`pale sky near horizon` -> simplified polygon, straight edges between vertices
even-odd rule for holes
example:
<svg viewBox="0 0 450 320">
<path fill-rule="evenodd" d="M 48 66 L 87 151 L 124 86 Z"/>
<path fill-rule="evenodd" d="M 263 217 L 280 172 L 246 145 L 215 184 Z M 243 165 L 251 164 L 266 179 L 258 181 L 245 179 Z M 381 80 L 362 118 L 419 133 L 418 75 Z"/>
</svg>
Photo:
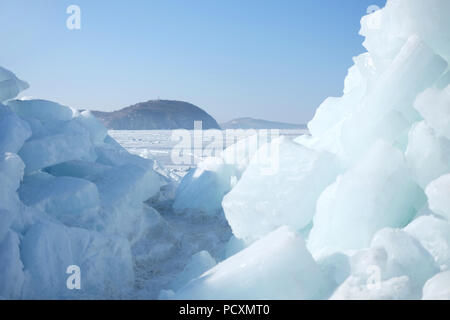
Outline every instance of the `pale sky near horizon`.
<svg viewBox="0 0 450 320">
<path fill-rule="evenodd" d="M 77 108 L 111 111 L 139 102 L 157 98 L 190 102 L 204 109 L 220 122 L 240 117 L 250 117 L 268 120 L 301 123 L 308 122 L 321 102 L 328 96 L 341 96 L 346 72 L 352 64 L 352 57 L 365 51 L 362 45 L 363 38 L 358 35 L 360 19 L 371 5 L 383 6 L 387 0 L 191 0 L 117 0 L 113 1 L 99 0 L 0 0 L 0 65 L 14 72 L 31 86 L 22 96 L 47 99 Z M 74 4 L 81 8 L 81 30 L 70 30 L 66 28 L 67 7 Z"/>
</svg>

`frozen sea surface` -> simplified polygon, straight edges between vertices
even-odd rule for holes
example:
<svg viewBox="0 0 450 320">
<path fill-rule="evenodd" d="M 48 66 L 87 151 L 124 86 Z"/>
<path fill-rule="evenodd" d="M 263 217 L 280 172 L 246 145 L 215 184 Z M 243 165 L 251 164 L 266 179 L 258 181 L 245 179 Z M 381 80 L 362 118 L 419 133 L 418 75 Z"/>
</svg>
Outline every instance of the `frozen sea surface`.
<svg viewBox="0 0 450 320">
<path fill-rule="evenodd" d="M 146 158 L 155 159 L 167 168 L 178 171 L 181 173 L 186 171 L 190 168 L 195 166 L 195 164 L 189 165 L 180 165 L 173 162 L 171 155 L 174 148 L 179 143 L 179 139 L 175 135 L 173 130 L 111 130 L 107 133 L 112 137 L 131 153 Z M 222 131 L 222 139 L 223 149 L 227 148 L 238 141 L 251 135 L 255 134 L 255 131 L 249 130 L 244 130 L 240 131 L 238 137 L 227 134 L 227 129 Z M 208 130 L 200 131 L 188 130 L 192 140 L 198 139 L 203 142 L 203 148 L 207 148 L 211 142 L 211 138 L 208 138 Z M 286 136 L 292 139 L 308 132 L 305 130 L 280 130 L 278 135 Z M 271 141 L 275 136 L 275 132 L 267 130 L 267 141 Z M 195 144 L 192 143 L 193 148 L 191 150 L 192 154 L 197 154 Z M 258 135 L 262 131 L 257 131 Z M 203 135 L 203 139 L 198 136 Z"/>
</svg>

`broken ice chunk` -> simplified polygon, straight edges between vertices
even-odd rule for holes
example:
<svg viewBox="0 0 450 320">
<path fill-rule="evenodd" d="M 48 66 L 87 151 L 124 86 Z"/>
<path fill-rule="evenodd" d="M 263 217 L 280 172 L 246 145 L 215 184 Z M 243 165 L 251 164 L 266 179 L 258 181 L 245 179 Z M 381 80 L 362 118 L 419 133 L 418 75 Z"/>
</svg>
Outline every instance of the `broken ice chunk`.
<svg viewBox="0 0 450 320">
<path fill-rule="evenodd" d="M 173 299 L 240 299 L 313 299 L 326 298 L 330 289 L 329 284 L 305 246 L 303 239 L 290 227 L 283 226 L 261 239 L 242 251 L 215 266 L 200 277 L 192 281 L 176 293 Z"/>
</svg>

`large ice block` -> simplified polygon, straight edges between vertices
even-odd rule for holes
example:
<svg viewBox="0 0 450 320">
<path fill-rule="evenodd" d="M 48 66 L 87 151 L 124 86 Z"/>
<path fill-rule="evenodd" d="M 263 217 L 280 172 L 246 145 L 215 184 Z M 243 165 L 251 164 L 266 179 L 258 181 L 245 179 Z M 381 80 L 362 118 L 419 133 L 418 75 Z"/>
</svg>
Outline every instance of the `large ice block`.
<svg viewBox="0 0 450 320">
<path fill-rule="evenodd" d="M 308 246 L 313 252 L 356 249 L 361 249 L 368 246 L 374 234 L 384 227 L 402 227 L 407 225 L 415 215 L 417 210 L 427 201 L 422 191 L 411 179 L 406 168 L 403 154 L 397 149 L 383 141 L 378 141 L 357 165 L 342 175 L 338 177 L 336 182 L 330 186 L 323 192 L 318 200 L 312 228 L 308 241 Z"/>
<path fill-rule="evenodd" d="M 450 271 L 446 271 L 438 274 L 433 277 L 427 281 L 423 289 L 423 300 L 450 300 Z"/>
<path fill-rule="evenodd" d="M 446 270 L 450 269 L 450 225 L 447 221 L 431 216 L 421 216 L 409 224 L 405 229 L 405 231 L 420 241 L 423 247 L 428 250 L 442 270 Z"/>
<path fill-rule="evenodd" d="M 329 293 L 329 284 L 306 248 L 303 240 L 291 227 L 281 227 L 237 254 L 220 263 L 197 279 L 192 281 L 176 293 L 174 299 L 265 299 L 313 299 L 326 298 Z"/>
<path fill-rule="evenodd" d="M 57 219 L 68 226 L 84 227 L 88 229 L 95 229 L 98 219 L 100 218 L 98 214 L 100 206 L 99 194 L 96 185 L 89 181 L 77 178 L 69 177 L 54 177 L 48 174 L 42 173 L 38 173 L 26 177 L 19 191 L 20 198 L 24 204 L 46 212 L 51 216 Z"/>
<path fill-rule="evenodd" d="M 107 237 L 95 232 L 74 228 L 70 228 L 50 222 L 41 222 L 32 226 L 26 233 L 21 244 L 21 257 L 26 271 L 29 275 L 24 284 L 25 288 L 23 294 L 25 298 L 40 299 L 48 298 L 52 299 L 64 297 L 69 298 L 90 298 L 94 297 L 113 298 L 119 298 L 129 290 L 133 284 L 134 278 L 130 248 L 127 240 L 115 237 Z M 69 290 L 66 283 L 70 275 L 66 273 L 68 266 L 79 266 L 81 275 L 81 290 Z"/>
<path fill-rule="evenodd" d="M 3 102 L 7 100 L 15 98 L 21 91 L 26 90 L 29 86 L 27 83 L 17 78 L 15 74 L 8 70 L 0 66 L 0 102 Z"/>
<path fill-rule="evenodd" d="M 283 138 L 279 138 L 260 148 L 237 184 L 224 198 L 222 203 L 226 217 L 236 237 L 250 242 L 260 238 L 283 225 L 288 225 L 298 229 L 305 228 L 311 221 L 315 211 L 315 206 L 317 199 L 321 193 L 335 178 L 339 171 L 339 167 L 332 155 L 324 152 L 317 152 Z"/>
<path fill-rule="evenodd" d="M 450 174 L 446 174 L 434 180 L 427 186 L 425 191 L 427 196 L 430 209 L 435 213 L 441 216 L 450 221 Z"/>
<path fill-rule="evenodd" d="M 192 215 L 218 215 L 222 208 L 221 204 L 223 197 L 232 189 L 232 178 L 236 177 L 237 173 L 233 165 L 225 164 L 221 158 L 208 158 L 201 162 L 195 169 L 191 169 L 188 173 L 182 180 L 176 191 L 173 207 L 174 211 L 178 213 L 184 213 Z"/>
<path fill-rule="evenodd" d="M 6 104 L 20 117 L 24 119 L 36 119 L 45 122 L 70 120 L 73 116 L 73 111 L 71 108 L 62 105 L 55 102 L 44 100 L 12 100 Z"/>
<path fill-rule="evenodd" d="M 0 105 L 0 154 L 7 152 L 13 153 L 17 153 L 21 148 L 26 140 L 31 137 L 31 129 L 27 122 L 21 119 L 13 112 L 7 107 L 1 104 Z"/>
<path fill-rule="evenodd" d="M 405 155 L 407 164 L 413 178 L 423 189 L 433 180 L 446 173 L 450 173 L 450 141 L 437 135 L 434 130 L 429 127 L 423 120 L 413 126 L 409 133 L 409 140 Z"/>
</svg>

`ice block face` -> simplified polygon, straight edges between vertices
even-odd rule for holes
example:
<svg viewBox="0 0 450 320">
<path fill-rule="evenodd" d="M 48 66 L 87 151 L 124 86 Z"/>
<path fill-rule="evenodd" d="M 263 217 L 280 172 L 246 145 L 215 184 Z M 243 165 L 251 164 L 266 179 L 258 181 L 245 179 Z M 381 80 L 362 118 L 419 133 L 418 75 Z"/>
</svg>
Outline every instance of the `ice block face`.
<svg viewBox="0 0 450 320">
<path fill-rule="evenodd" d="M 289 225 L 299 230 L 306 227 L 311 222 L 315 209 L 315 203 L 323 189 L 334 180 L 339 170 L 339 166 L 332 155 L 328 153 L 312 150 L 283 138 L 281 138 L 265 146 L 260 149 L 239 181 L 230 193 L 226 195 L 222 203 L 226 216 L 235 236 L 249 243 L 262 237 L 283 225 Z M 271 154 L 275 163 L 279 160 L 274 171 L 265 173 L 267 164 L 259 161 L 266 154 Z"/>
<path fill-rule="evenodd" d="M 0 282 L 0 296 L 6 299 L 15 299 L 21 296 L 22 292 L 22 288 L 25 280 L 25 274 L 23 269 L 23 265 L 20 254 L 20 242 L 19 235 L 13 231 L 9 231 L 0 241 L 0 273 L 2 276 Z"/>
<path fill-rule="evenodd" d="M 41 100 L 11 100 L 29 86 L 11 72 L 0 67 L 0 134 L 0 298 L 105 298 L 154 297 L 164 288 L 159 297 L 181 299 L 416 299 L 449 299 L 450 233 L 450 0 L 389 0 L 384 8 L 361 19 L 361 32 L 367 52 L 355 57 L 344 83 L 343 96 L 325 99 L 308 125 L 311 135 L 304 135 L 292 141 L 281 138 L 261 146 L 254 135 L 224 150 L 219 158 L 206 160 L 184 178 L 175 194 L 173 206 L 170 197 L 161 196 L 161 183 L 172 183 L 169 175 L 152 161 L 130 154 L 109 136 L 105 128 L 88 112 L 80 112 L 53 102 Z M 66 266 L 80 265 L 86 286 L 79 293 L 66 290 Z M 143 203 L 158 205 L 172 211 L 160 213 Z M 217 219 L 223 224 L 212 224 L 223 207 L 227 220 Z M 173 211 L 187 214 L 174 217 Z M 230 234 L 227 221 L 235 234 Z M 155 281 L 154 274 L 163 275 Z M 200 214 L 194 220 L 191 213 Z"/>
<path fill-rule="evenodd" d="M 70 177 L 54 177 L 48 174 L 41 173 L 27 176 L 19 190 L 19 194 L 22 202 L 29 206 L 45 212 L 68 226 L 83 227 L 95 229 L 97 223 L 100 204 L 99 194 L 96 185 L 86 180 Z"/>
<path fill-rule="evenodd" d="M 326 298 L 330 291 L 330 284 L 326 279 L 305 246 L 303 239 L 291 227 L 281 227 L 232 257 L 220 263 L 197 279 L 192 281 L 175 294 L 174 299 L 302 299 L 313 299 Z"/>
<path fill-rule="evenodd" d="M 27 83 L 17 78 L 14 73 L 0 66 L 0 102 L 3 102 L 7 100 L 15 98 L 21 91 L 26 90 L 29 86 Z"/>
<path fill-rule="evenodd" d="M 405 153 L 407 165 L 411 175 L 416 182 L 424 189 L 429 183 L 443 174 L 450 172 L 450 141 L 438 135 L 435 130 L 430 128 L 424 120 L 414 125 L 410 131 L 408 145 Z"/>
<path fill-rule="evenodd" d="M 178 290 L 185 285 L 191 281 L 199 277 L 204 273 L 215 266 L 216 262 L 207 251 L 202 251 L 193 255 L 189 260 L 182 272 L 178 274 L 176 278 L 170 283 L 170 288 L 174 290 Z"/>
<path fill-rule="evenodd" d="M 440 90 L 436 88 L 431 88 L 426 90 L 416 98 L 414 106 L 426 121 L 428 125 L 436 131 L 436 133 L 450 140 L 450 85 L 447 85 L 446 87 Z"/>
<path fill-rule="evenodd" d="M 66 121 L 72 119 L 73 115 L 73 112 L 70 108 L 51 101 L 43 100 L 13 100 L 8 102 L 8 106 L 19 116 L 24 119 L 35 119 L 39 120 L 43 122 L 62 121 Z"/>
<path fill-rule="evenodd" d="M 351 275 L 336 289 L 331 299 L 420 299 L 422 295 L 422 287 L 428 279 L 437 273 L 439 269 L 432 256 L 422 245 L 419 241 L 403 230 L 386 228 L 381 230 L 375 235 L 369 248 L 358 251 L 350 257 Z"/>
<path fill-rule="evenodd" d="M 408 225 L 404 230 L 415 238 L 420 241 L 421 245 L 433 256 L 437 264 L 441 270 L 450 270 L 450 225 L 447 221 L 431 216 L 421 216 Z"/>
<path fill-rule="evenodd" d="M 353 249 L 361 249 L 368 246 L 374 234 L 383 227 L 403 227 L 412 220 L 418 208 L 426 202 L 423 192 L 410 178 L 407 171 L 402 153 L 397 149 L 380 140 L 374 145 L 370 151 L 356 166 L 337 178 L 336 182 L 329 186 L 321 195 L 317 203 L 317 208 L 307 246 L 314 252 L 327 251 L 339 251 Z"/>
<path fill-rule="evenodd" d="M 444 73 L 447 67 L 447 62 L 435 53 L 421 40 L 417 37 L 411 36 L 386 70 L 379 75 L 378 79 L 353 111 L 344 121 L 342 129 L 342 141 L 344 152 L 343 156 L 349 163 L 353 163 L 359 159 L 377 139 L 382 138 L 395 143 L 414 122 L 420 120 L 420 116 L 413 107 L 413 103 L 417 95 L 430 86 Z"/>
<path fill-rule="evenodd" d="M 21 258 L 29 276 L 25 280 L 24 284 L 25 296 L 39 299 L 56 297 L 75 298 L 88 298 L 99 296 L 120 298 L 130 287 L 134 280 L 129 242 L 124 239 L 105 236 L 95 232 L 77 228 L 70 228 L 49 222 L 42 222 L 34 225 L 26 233 L 21 243 Z M 83 280 L 81 290 L 68 290 L 66 284 L 68 276 L 66 272 L 70 265 L 78 265 L 83 272 Z"/>
<path fill-rule="evenodd" d="M 31 129 L 27 122 L 21 119 L 13 112 L 7 107 L 1 104 L 0 105 L 0 154 L 8 152 L 13 153 L 17 153 L 22 147 L 24 143 L 32 134 Z"/>
<path fill-rule="evenodd" d="M 429 280 L 428 280 L 423 289 L 423 300 L 450 300 L 450 271 L 446 271 L 438 274 Z"/>
<path fill-rule="evenodd" d="M 435 213 L 450 221 L 450 174 L 446 174 L 431 182 L 426 188 L 426 194 L 428 198 L 429 208 Z"/>
<path fill-rule="evenodd" d="M 223 198 L 232 188 L 232 179 L 238 174 L 234 165 L 224 163 L 223 159 L 219 158 L 210 157 L 199 163 L 198 167 L 190 170 L 181 182 L 177 189 L 173 206 L 174 211 L 180 214 L 184 214 L 196 216 L 215 216 L 219 215 L 222 209 L 221 203 Z"/>
</svg>

